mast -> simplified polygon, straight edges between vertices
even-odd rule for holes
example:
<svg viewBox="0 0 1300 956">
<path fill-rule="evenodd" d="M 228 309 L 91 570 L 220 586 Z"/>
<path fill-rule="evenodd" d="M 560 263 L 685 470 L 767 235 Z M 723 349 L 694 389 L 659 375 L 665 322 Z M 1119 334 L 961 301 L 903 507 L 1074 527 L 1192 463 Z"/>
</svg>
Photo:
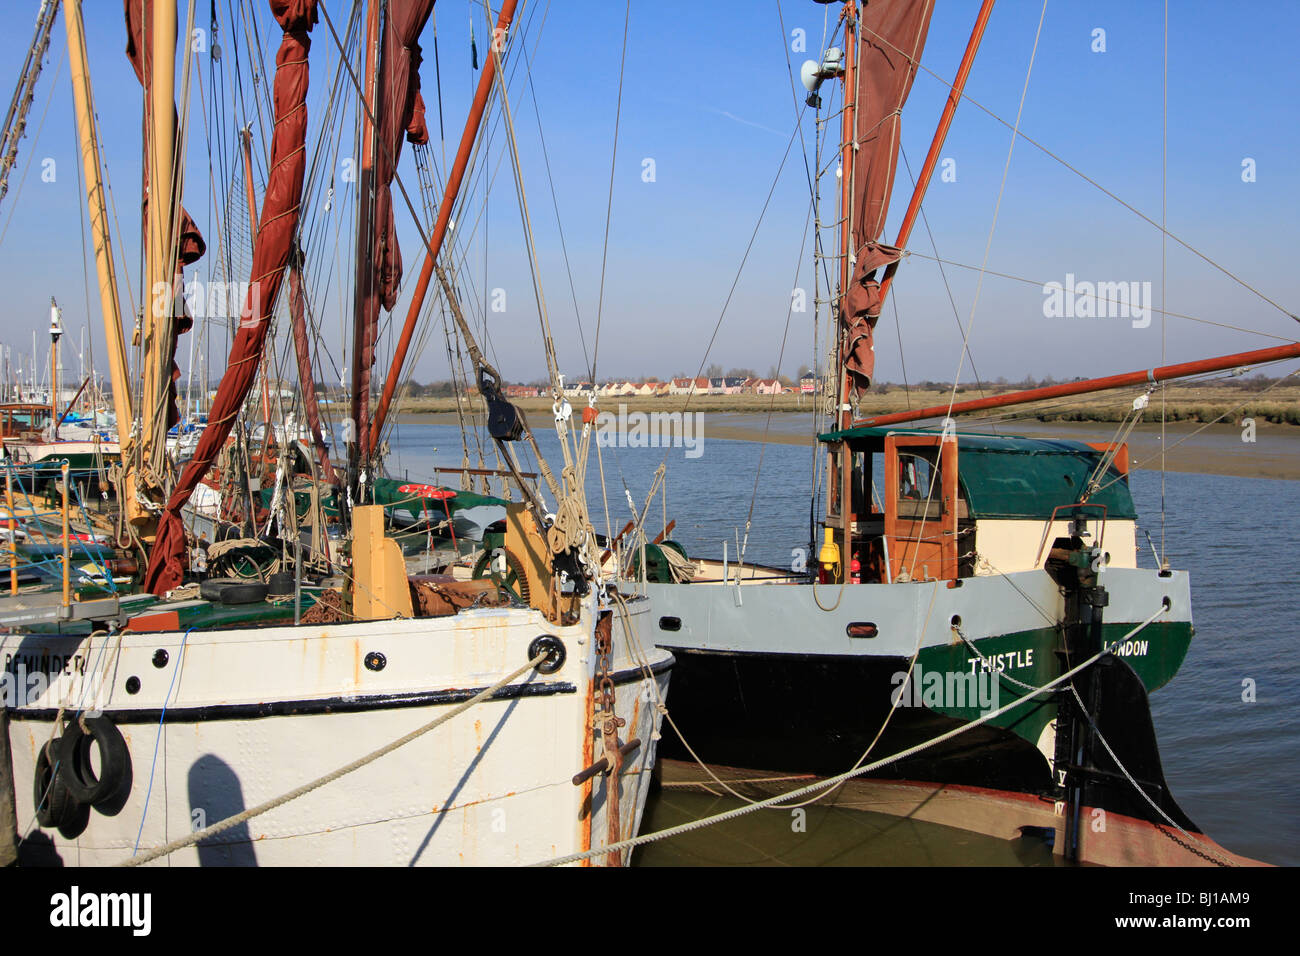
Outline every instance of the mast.
<svg viewBox="0 0 1300 956">
<path fill-rule="evenodd" d="M 58 426 L 60 422 L 58 388 L 58 345 L 63 331 L 60 322 L 60 310 L 52 296 L 50 306 L 51 322 L 49 330 L 51 338 L 51 367 L 50 390 L 51 430 L 51 440 L 58 442 Z"/>
<path fill-rule="evenodd" d="M 852 274 L 851 256 L 854 249 L 852 231 L 852 204 L 856 141 L 855 119 L 857 92 L 857 0 L 849 0 L 844 4 L 845 36 L 845 56 L 843 78 L 843 105 L 841 129 L 840 226 L 840 277 L 841 311 Z M 832 502 L 841 519 L 841 575 L 846 580 L 852 557 L 852 533 L 854 521 L 851 492 L 853 453 L 847 443 L 842 443 L 838 453 L 839 477 Z M 841 357 L 837 386 L 837 420 L 843 429 L 851 423 L 850 383 L 847 369 Z M 837 322 L 838 334 L 846 336 L 842 326 Z M 837 347 L 836 354 L 842 357 L 845 350 Z"/>
<path fill-rule="evenodd" d="M 309 85 L 310 30 L 317 17 L 316 0 L 303 0 L 292 4 L 274 1 L 271 9 L 283 32 L 277 54 L 274 84 L 275 123 L 272 138 L 268 181 L 261 212 L 243 317 L 234 336 L 221 384 L 210 412 L 210 420 L 189 463 L 184 468 L 159 518 L 157 538 L 150 552 L 144 587 L 159 596 L 179 584 L 184 574 L 185 531 L 180 513 L 227 439 L 257 374 L 281 283 L 290 260 L 299 219 L 306 168 L 307 93 Z"/>
<path fill-rule="evenodd" d="M 258 226 L 258 209 L 253 178 L 251 127 L 245 127 L 241 132 L 242 151 L 245 174 L 246 200 L 250 222 L 250 244 L 255 248 Z M 268 374 L 265 361 L 261 365 L 260 376 L 261 380 L 264 432 L 264 447 L 269 441 L 271 422 Z"/>
<path fill-rule="evenodd" d="M 386 380 L 382 395 L 373 417 L 373 422 L 368 422 L 370 447 L 375 447 L 384 425 L 401 375 L 403 366 L 446 233 L 495 77 L 497 57 L 488 56 L 485 63 L 453 166 L 447 180 L 437 220 L 427 246 L 425 258 Z M 503 42 L 515 12 L 518 0 L 504 0 L 493 36 L 493 43 Z"/>
<path fill-rule="evenodd" d="M 894 246 L 900 249 L 905 248 L 936 166 L 977 52 L 994 5 L 994 0 L 984 0 L 945 104 L 944 109 L 919 176 L 917 180 Z M 882 304 L 899 265 L 896 261 L 887 266 L 880 288 L 880 295 Z"/>
<path fill-rule="evenodd" d="M 168 384 L 164 365 L 169 354 L 166 341 L 170 333 L 175 265 L 172 253 L 173 192 L 175 149 L 174 74 L 177 37 L 177 14 L 175 2 L 161 0 L 152 4 L 153 22 L 145 24 L 146 43 L 151 49 L 149 76 L 149 193 L 147 227 L 147 268 L 144 289 L 144 347 L 141 422 L 141 440 L 146 470 L 155 472 L 162 459 L 167 428 L 165 395 Z"/>
<path fill-rule="evenodd" d="M 1018 405 L 1047 399 L 1079 395 L 1123 387 L 1157 383 L 1173 379 L 1300 357 L 1300 343 L 1238 353 L 1098 378 L 1014 392 L 956 403 L 951 406 L 944 405 L 859 419 L 853 426 L 883 426 L 972 411 Z"/>
<path fill-rule="evenodd" d="M 351 414 L 356 444 L 349 451 L 349 467 L 356 470 L 368 457 L 370 370 L 374 346 L 372 330 L 368 318 L 368 301 L 375 295 L 374 252 L 375 175 L 374 150 L 377 133 L 376 119 L 380 1 L 370 0 L 367 11 L 367 26 L 365 46 L 363 103 L 361 113 L 361 164 L 359 180 L 354 301 L 353 357 Z"/>
<path fill-rule="evenodd" d="M 7 113 L 3 129 L 3 139 L 0 143 L 0 201 L 6 195 L 8 187 L 8 177 L 17 157 L 18 146 L 25 133 L 26 121 L 34 96 L 36 83 L 41 71 L 58 7 L 56 0 L 42 0 L 37 19 L 35 34 L 27 54 L 17 87 Z"/>
<path fill-rule="evenodd" d="M 95 130 L 93 102 L 85 45 L 81 0 L 64 0 L 66 29 L 71 77 L 93 244 L 95 252 L 101 306 L 108 349 L 113 401 L 122 460 L 129 461 L 132 416 L 130 383 L 116 278 L 104 196 L 99 148 Z M 128 511 L 138 507 L 133 495 L 122 495 Z"/>
<path fill-rule="evenodd" d="M 852 397 L 857 389 L 869 386 L 874 370 L 874 329 L 883 306 L 883 295 L 913 225 L 994 2 L 984 2 L 903 223 L 898 244 L 890 247 L 879 241 L 885 225 L 900 146 L 900 116 L 915 76 L 933 12 L 931 0 L 920 0 L 913 4 L 872 4 L 859 11 L 856 0 L 845 0 L 842 16 L 845 28 L 844 105 L 842 114 L 839 293 L 835 305 L 838 335 L 835 419 L 842 430 L 852 425 Z M 845 550 L 841 567 L 852 561 L 853 452 L 844 442 L 830 452 L 831 478 L 828 496 L 827 532 L 838 517 Z"/>
</svg>

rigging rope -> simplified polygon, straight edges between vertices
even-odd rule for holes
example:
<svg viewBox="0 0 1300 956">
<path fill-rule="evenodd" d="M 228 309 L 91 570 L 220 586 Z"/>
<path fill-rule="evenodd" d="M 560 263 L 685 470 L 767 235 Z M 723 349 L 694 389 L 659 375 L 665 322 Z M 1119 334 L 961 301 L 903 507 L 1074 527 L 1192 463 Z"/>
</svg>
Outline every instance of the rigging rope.
<svg viewBox="0 0 1300 956">
<path fill-rule="evenodd" d="M 629 29 L 631 0 L 628 0 L 625 9 L 625 17 L 616 104 L 613 147 L 611 153 L 609 182 L 600 274 L 595 341 L 590 370 L 592 382 L 594 388 L 603 314 L 603 303 L 610 231 L 612 219 L 612 204 L 614 189 L 617 152 L 621 121 L 621 108 L 624 85 L 624 76 Z"/>
<path fill-rule="evenodd" d="M 1006 185 L 1015 145 L 1020 135 L 1019 129 L 1047 8 L 1047 0 L 1044 0 L 1027 69 L 1014 125 L 991 223 L 985 246 L 982 263 L 963 338 L 962 349 L 949 400 L 949 416 L 956 399 L 957 387 L 965 360 L 969 352 L 969 342 L 981 291 Z"/>
<path fill-rule="evenodd" d="M 1045 146 L 1019 129 L 1019 116 L 1013 125 L 963 91 L 961 97 L 1002 125 L 1012 129 L 1015 135 L 1043 153 L 1155 228 L 1159 229 L 1171 239 L 1238 284 L 1295 321 L 1300 322 L 1300 315 L 1291 312 L 1239 277 L 1173 233 L 1163 229 L 1160 224 L 1081 171 Z M 917 60 L 917 67 L 929 74 L 951 91 L 954 89 L 953 84 Z M 883 37 L 863 27 L 879 41 L 902 55 L 907 55 Z"/>
</svg>

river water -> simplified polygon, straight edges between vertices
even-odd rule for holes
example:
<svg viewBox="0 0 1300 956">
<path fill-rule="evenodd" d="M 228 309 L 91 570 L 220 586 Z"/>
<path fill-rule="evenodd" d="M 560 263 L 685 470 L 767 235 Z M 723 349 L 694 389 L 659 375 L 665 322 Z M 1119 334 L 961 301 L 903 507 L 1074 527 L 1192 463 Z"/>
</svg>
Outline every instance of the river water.
<svg viewBox="0 0 1300 956">
<path fill-rule="evenodd" d="M 1162 480 L 1159 472 L 1136 471 L 1130 481 L 1140 517 L 1141 565 L 1155 563 L 1143 530 L 1158 548 L 1163 537 L 1170 566 L 1190 571 L 1196 636 L 1178 676 L 1152 697 L 1153 717 L 1168 783 L 1183 808 L 1210 836 L 1234 852 L 1276 864 L 1300 865 L 1300 798 L 1296 788 L 1300 757 L 1300 663 L 1293 649 L 1300 585 L 1295 529 L 1300 525 L 1300 482 L 1171 472 Z M 684 430 L 681 447 L 601 447 L 611 528 L 617 532 L 632 516 L 627 496 L 641 509 L 659 464 L 667 466 L 667 507 L 656 497 L 646 526 L 656 534 L 667 517 L 678 522 L 672 534 L 692 554 L 719 557 L 744 545 L 746 562 L 787 566 L 809 542 L 809 502 L 814 452 L 809 446 L 714 439 Z M 757 813 L 699 835 L 657 843 L 638 852 L 640 864 L 964 864 L 1051 865 L 1036 849 L 945 828 L 813 805 L 801 833 L 792 836 L 789 813 Z M 393 430 L 389 466 L 394 475 L 434 481 L 433 467 L 460 467 L 463 450 L 458 426 L 404 423 Z M 658 829 L 734 806 L 732 799 L 664 790 L 648 808 L 645 829 Z M 592 520 L 599 531 L 607 525 L 594 446 L 587 481 Z M 542 453 L 557 472 L 562 461 L 554 431 L 535 421 Z M 489 443 L 483 439 L 486 466 L 497 466 Z M 456 487 L 458 477 L 443 473 L 436 480 Z M 479 465 L 477 444 L 470 439 L 471 465 Z M 533 471 L 530 456 L 521 453 L 521 467 Z"/>
</svg>

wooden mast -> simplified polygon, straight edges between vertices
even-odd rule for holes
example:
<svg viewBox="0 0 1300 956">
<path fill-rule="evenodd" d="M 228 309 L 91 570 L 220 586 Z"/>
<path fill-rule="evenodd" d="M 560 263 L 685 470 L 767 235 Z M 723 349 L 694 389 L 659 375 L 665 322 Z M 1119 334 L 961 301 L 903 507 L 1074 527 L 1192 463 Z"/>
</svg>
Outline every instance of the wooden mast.
<svg viewBox="0 0 1300 956">
<path fill-rule="evenodd" d="M 162 481 L 159 469 L 164 456 L 166 433 L 166 390 L 170 384 L 165 366 L 168 358 L 167 338 L 171 334 L 175 267 L 173 256 L 175 129 L 174 94 L 175 55 L 177 39 L 177 13 L 175 3 L 164 0 L 152 4 L 153 22 L 144 24 L 150 49 L 148 119 L 149 141 L 149 191 L 147 231 L 147 267 L 144 291 L 144 347 L 141 422 L 141 443 L 147 484 Z M 155 519 L 143 513 L 141 524 L 152 526 Z M 151 531 L 142 531 L 142 538 L 149 539 Z M 162 493 L 161 487 L 151 490 Z"/>
<path fill-rule="evenodd" d="M 250 250 L 255 247 L 258 229 L 258 213 L 253 175 L 252 154 L 252 139 L 251 128 L 247 127 L 241 131 L 242 149 L 246 188 L 246 199 L 251 229 Z M 271 427 L 271 418 L 267 364 L 264 360 L 261 364 L 260 375 L 261 379 L 264 429 L 263 448 L 268 443 Z"/>
<path fill-rule="evenodd" d="M 857 0 L 847 0 L 844 6 L 845 27 L 842 120 L 841 124 L 840 231 L 840 284 L 838 309 L 842 312 L 852 274 L 851 257 L 853 251 L 852 222 L 852 186 L 856 140 L 857 58 Z M 852 559 L 852 534 L 854 522 L 851 487 L 853 453 L 846 442 L 841 444 L 838 453 L 839 476 L 836 496 L 841 524 L 841 552 L 840 556 L 841 580 L 847 580 Z M 843 361 L 844 348 L 837 345 L 836 353 L 839 358 L 836 416 L 841 428 L 847 428 L 851 422 L 850 388 L 848 374 Z M 837 323 L 840 337 L 846 334 L 841 324 Z"/>
<path fill-rule="evenodd" d="M 354 471 L 368 459 L 369 386 L 365 368 L 367 337 L 365 317 L 368 298 L 374 293 L 376 282 L 374 271 L 375 166 L 374 151 L 377 134 L 376 116 L 380 1 L 370 0 L 367 12 L 367 26 L 365 46 L 363 101 L 361 111 L 361 163 L 358 180 L 358 205 L 355 278 L 351 417 L 354 424 L 354 446 L 349 451 L 349 467 Z M 369 348 L 373 355 L 373 340 Z"/>
<path fill-rule="evenodd" d="M 1048 399 L 1085 394 L 1117 388 L 1156 383 L 1178 378 L 1300 357 L 1300 343 L 1238 353 L 1109 376 L 986 397 L 957 403 L 864 418 L 854 422 L 853 426 L 883 426 L 972 411 L 1011 406 Z"/>
<path fill-rule="evenodd" d="M 92 93 L 85 44 L 81 0 L 64 0 L 65 19 L 70 69 L 92 238 L 95 252 L 101 307 L 108 349 L 114 411 L 118 427 L 118 439 L 122 461 L 129 461 L 132 422 L 131 391 L 112 247 L 104 196 L 99 147 L 96 135 Z M 122 495 L 128 509 L 139 508 L 132 495 Z"/>
<path fill-rule="evenodd" d="M 842 115 L 840 286 L 840 311 L 852 276 L 851 257 L 855 247 L 851 233 L 852 211 L 852 161 L 856 146 L 857 39 L 857 0 L 846 0 L 844 8 L 845 30 L 844 109 Z M 935 168 L 995 1 L 984 0 L 978 15 L 926 158 L 904 217 L 895 246 L 903 248 L 908 239 Z M 831 516 L 837 512 L 841 521 L 842 545 L 841 561 L 842 573 L 847 577 L 852 560 L 852 531 L 854 520 L 852 509 L 852 452 L 846 443 L 842 443 L 832 459 L 838 459 L 838 482 L 833 484 L 828 504 Z M 836 420 L 842 430 L 852 426 L 849 379 L 842 346 L 836 350 L 838 365 Z M 887 267 L 879 289 L 882 304 L 897 268 L 896 261 Z"/>
<path fill-rule="evenodd" d="M 955 113 L 993 8 L 994 0 L 984 0 L 971 34 L 925 160 L 915 186 L 895 243 L 895 248 L 904 249 L 918 214 Z M 897 269 L 898 261 L 888 264 L 880 288 L 880 297 L 882 305 Z"/>
<path fill-rule="evenodd" d="M 437 220 L 427 246 L 423 265 L 394 354 L 381 398 L 369 427 L 371 448 L 377 443 L 393 399 L 415 328 L 439 254 L 449 226 L 452 213 L 495 77 L 497 57 L 489 56 L 486 60 L 452 169 L 448 177 Z M 517 0 L 504 0 L 492 41 L 503 44 L 517 5 Z"/>
</svg>

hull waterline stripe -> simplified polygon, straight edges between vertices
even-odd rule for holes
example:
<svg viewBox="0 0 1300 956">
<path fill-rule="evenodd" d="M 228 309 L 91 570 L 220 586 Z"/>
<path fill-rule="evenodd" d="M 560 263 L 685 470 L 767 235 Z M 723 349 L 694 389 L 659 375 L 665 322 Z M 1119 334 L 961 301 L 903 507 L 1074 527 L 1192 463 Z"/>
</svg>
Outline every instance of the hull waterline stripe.
<svg viewBox="0 0 1300 956">
<path fill-rule="evenodd" d="M 146 708 L 130 710 L 105 709 L 104 714 L 118 724 L 153 723 L 197 723 L 211 721 L 338 713 L 350 713 L 399 708 L 458 704 L 471 699 L 485 689 L 480 687 L 360 696 L 340 696 L 310 699 L 214 705 L 180 708 Z M 507 700 L 525 697 L 541 697 L 577 693 L 577 686 L 567 680 L 541 683 L 525 683 L 506 686 L 490 695 L 486 700 Z M 25 721 L 53 721 L 58 712 L 55 708 L 35 709 L 8 708 L 11 717 Z M 615 685 L 624 685 L 643 678 L 644 672 L 639 668 L 630 668 L 614 673 Z M 656 675 L 670 669 L 674 662 L 671 657 L 651 666 L 651 672 Z"/>
</svg>

